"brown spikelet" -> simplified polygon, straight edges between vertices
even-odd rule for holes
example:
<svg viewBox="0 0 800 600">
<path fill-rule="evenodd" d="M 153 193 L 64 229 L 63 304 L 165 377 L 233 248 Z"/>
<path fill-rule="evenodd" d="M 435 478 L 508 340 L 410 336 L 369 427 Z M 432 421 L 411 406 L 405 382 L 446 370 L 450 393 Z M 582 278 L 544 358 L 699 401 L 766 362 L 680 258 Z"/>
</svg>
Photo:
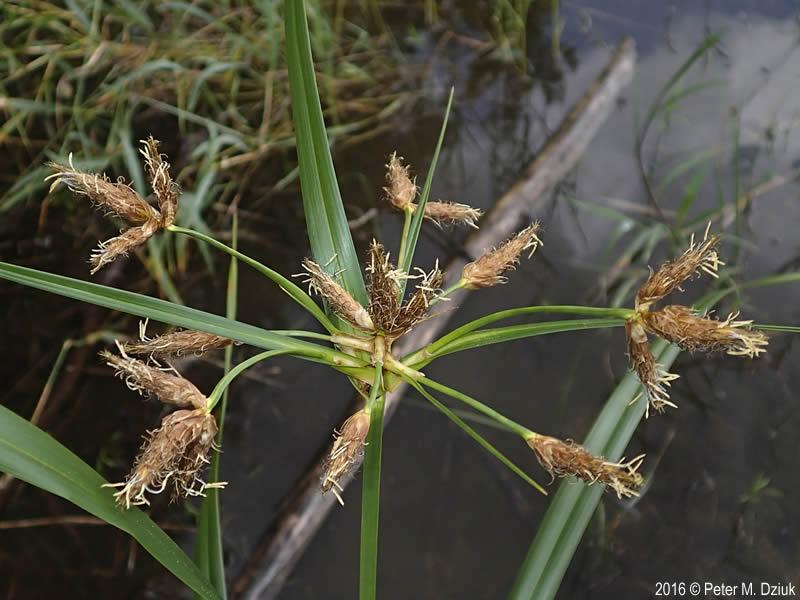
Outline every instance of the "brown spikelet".
<svg viewBox="0 0 800 600">
<path fill-rule="evenodd" d="M 224 483 L 206 484 L 202 478 L 202 470 L 209 461 L 208 454 L 214 446 L 214 438 L 218 429 L 214 416 L 202 408 L 190 410 L 178 410 L 166 416 L 158 429 L 148 432 L 139 454 L 130 473 L 124 482 L 103 486 L 122 488 L 114 494 L 118 504 L 126 509 L 137 505 L 150 505 L 146 494 L 158 494 L 170 487 L 173 498 L 185 496 L 203 496 L 206 489 L 224 487 Z"/>
<path fill-rule="evenodd" d="M 206 352 L 224 348 L 234 343 L 231 339 L 203 332 L 191 330 L 176 331 L 152 338 L 146 337 L 143 325 L 140 329 L 140 342 L 127 342 L 122 345 L 123 351 L 129 354 L 159 357 L 179 357 L 186 354 L 201 355 Z"/>
<path fill-rule="evenodd" d="M 417 190 L 415 183 L 409 175 L 409 167 L 402 164 L 402 157 L 398 157 L 396 152 L 390 155 L 388 164 L 386 177 L 387 185 L 384 190 L 387 200 L 397 209 L 404 210 L 412 204 L 416 196 Z"/>
<path fill-rule="evenodd" d="M 689 247 L 681 256 L 666 262 L 656 271 L 651 273 L 649 277 L 636 294 L 635 306 L 636 310 L 647 310 L 651 304 L 663 298 L 680 287 L 682 283 L 694 275 L 698 275 L 702 272 L 716 278 L 719 266 L 724 264 L 719 259 L 717 248 L 720 240 L 717 235 L 709 235 L 708 228 L 701 243 L 696 243 L 693 234 Z"/>
<path fill-rule="evenodd" d="M 409 275 L 396 269 L 381 244 L 373 240 L 370 250 L 370 261 L 367 267 L 367 289 L 370 300 L 369 311 L 376 328 L 390 338 L 398 338 L 427 317 L 431 302 L 440 294 L 443 276 L 437 265 L 429 274 L 419 269 L 417 275 Z M 404 303 L 399 302 L 400 280 L 419 280 L 415 289 Z"/>
<path fill-rule="evenodd" d="M 365 410 L 361 410 L 348 418 L 337 433 L 324 467 L 324 471 L 321 481 L 321 488 L 323 492 L 331 491 L 343 506 L 343 501 L 340 494 L 343 488 L 339 482 L 359 464 L 363 455 L 363 450 L 370 425 L 370 414 Z"/>
<path fill-rule="evenodd" d="M 188 380 L 178 375 L 170 373 L 137 359 L 131 358 L 126 355 L 120 345 L 121 356 L 105 350 L 99 353 L 107 365 L 115 369 L 117 374 L 126 384 L 128 388 L 143 395 L 155 395 L 162 403 L 183 407 L 206 408 L 208 404 L 207 398 Z"/>
<path fill-rule="evenodd" d="M 429 273 L 419 270 L 419 279 L 414 291 L 403 304 L 393 323 L 394 327 L 391 333 L 396 336 L 404 334 L 416 325 L 426 319 L 430 309 L 431 302 L 442 293 L 443 274 L 438 266 L 438 261 L 436 265 Z"/>
<path fill-rule="evenodd" d="M 553 476 L 575 476 L 590 485 L 598 483 L 614 490 L 619 498 L 638 496 L 638 490 L 643 484 L 643 479 L 638 470 L 643 460 L 643 455 L 626 462 L 612 463 L 592 454 L 581 446 L 571 441 L 563 441 L 553 437 L 535 434 L 526 440 L 528 444 L 534 451 L 541 466 Z"/>
<path fill-rule="evenodd" d="M 393 323 L 400 309 L 399 295 L 400 291 L 398 277 L 399 273 L 391 263 L 389 254 L 385 250 L 383 245 L 373 239 L 369 250 L 369 261 L 366 268 L 367 280 L 367 289 L 369 300 L 369 313 L 376 327 L 380 330 L 385 332 L 393 328 Z"/>
<path fill-rule="evenodd" d="M 750 328 L 752 321 L 746 320 L 737 320 L 738 313 L 730 314 L 725 320 L 718 320 L 705 316 L 690 308 L 679 305 L 670 305 L 658 310 L 641 313 L 641 318 L 645 328 L 649 331 L 677 345 L 685 350 L 708 352 L 724 352 L 730 355 L 754 358 L 767 351 L 768 339 L 766 335 Z"/>
<path fill-rule="evenodd" d="M 151 136 L 146 140 L 141 140 L 143 146 L 140 151 L 145 161 L 145 166 L 150 185 L 157 199 L 159 207 L 161 220 L 160 221 L 161 227 L 166 228 L 174 224 L 178 203 L 180 188 L 172 179 L 169 171 L 171 166 L 166 161 L 166 157 L 159 152 L 159 142 Z"/>
<path fill-rule="evenodd" d="M 310 291 L 315 292 L 324 298 L 338 315 L 357 327 L 368 331 L 374 329 L 374 325 L 366 309 L 351 296 L 348 292 L 323 270 L 321 266 L 307 257 L 303 262 L 305 281 L 309 286 Z"/>
<path fill-rule="evenodd" d="M 477 229 L 477 222 L 482 215 L 482 211 L 465 204 L 441 201 L 430 201 L 425 204 L 424 212 L 425 217 L 433 221 L 440 226 L 450 224 L 454 225 L 463 224 L 473 228 Z M 411 204 L 412 209 L 415 213 L 417 209 L 417 204 Z"/>
<path fill-rule="evenodd" d="M 649 418 L 649 412 L 651 408 L 658 412 L 662 412 L 667 406 L 677 407 L 670 399 L 668 389 L 672 381 L 680 377 L 662 369 L 655 361 L 644 329 L 638 321 L 627 321 L 625 327 L 630 368 L 637 376 L 643 387 L 647 402 L 645 416 Z"/>
<path fill-rule="evenodd" d="M 501 245 L 465 266 L 462 273 L 462 280 L 466 289 L 474 289 L 492 287 L 506 282 L 507 280 L 504 274 L 516 266 L 522 253 L 529 250 L 531 256 L 542 242 L 537 235 L 540 227 L 539 222 L 535 222 Z"/>
<path fill-rule="evenodd" d="M 45 180 L 54 180 L 51 186 L 51 190 L 60 184 L 64 184 L 75 195 L 88 197 L 96 206 L 108 213 L 116 215 L 131 225 L 140 225 L 160 218 L 157 210 L 149 204 L 128 185 L 122 179 L 113 184 L 106 176 L 76 170 L 72 165 L 70 155 L 70 167 L 51 162 L 47 165 L 55 171 Z"/>
<path fill-rule="evenodd" d="M 143 244 L 159 230 L 159 221 L 148 221 L 142 225 L 128 228 L 115 237 L 101 242 L 92 252 L 89 262 L 92 268 L 89 273 L 94 274 L 121 256 L 126 256 L 129 252 Z"/>
</svg>

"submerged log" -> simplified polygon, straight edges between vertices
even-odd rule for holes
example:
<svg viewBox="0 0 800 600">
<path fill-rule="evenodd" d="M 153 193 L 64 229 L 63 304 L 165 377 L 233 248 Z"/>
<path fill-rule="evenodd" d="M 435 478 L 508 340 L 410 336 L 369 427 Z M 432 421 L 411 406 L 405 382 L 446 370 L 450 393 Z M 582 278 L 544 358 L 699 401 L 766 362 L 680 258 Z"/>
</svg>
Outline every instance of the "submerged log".
<svg viewBox="0 0 800 600">
<path fill-rule="evenodd" d="M 447 264 L 444 288 L 457 281 L 470 257 L 479 256 L 487 249 L 507 239 L 544 200 L 549 192 L 573 169 L 590 142 L 610 115 L 622 90 L 630 83 L 634 72 L 635 50 L 632 40 L 626 39 L 614 50 L 607 65 L 565 117 L 517 182 L 497 201 L 480 223 L 480 228 L 466 238 L 463 252 Z M 282 513 L 255 549 L 232 589 L 232 597 L 248 600 L 271 600 L 277 596 L 291 571 L 337 501 L 333 494 L 320 494 L 319 485 L 325 459 L 329 451 L 327 447 L 316 463 L 297 483 L 283 503 Z M 399 356 L 430 343 L 439 335 L 452 315 L 452 311 L 445 311 L 436 318 L 425 322 L 395 343 L 394 353 Z M 404 384 L 387 396 L 384 423 L 388 424 L 405 390 Z M 462 302 L 468 292 L 462 289 L 451 295 L 453 307 Z M 354 405 L 348 409 L 347 416 L 359 408 Z M 349 480 L 340 482 L 347 486 Z"/>
</svg>

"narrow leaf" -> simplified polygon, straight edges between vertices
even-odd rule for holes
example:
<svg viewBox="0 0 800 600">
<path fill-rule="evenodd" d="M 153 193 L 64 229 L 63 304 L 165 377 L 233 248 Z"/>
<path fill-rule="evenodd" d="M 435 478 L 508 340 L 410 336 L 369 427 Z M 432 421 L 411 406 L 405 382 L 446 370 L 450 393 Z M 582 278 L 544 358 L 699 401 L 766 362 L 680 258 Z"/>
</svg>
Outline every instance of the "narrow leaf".
<svg viewBox="0 0 800 600">
<path fill-rule="evenodd" d="M 359 364 L 356 359 L 332 349 L 309 342 L 294 339 L 247 324 L 213 314 L 127 291 L 7 263 L 0 262 L 0 278 L 81 301 L 172 325 L 219 335 L 266 349 L 280 349 L 321 362 L 349 365 Z"/>
<path fill-rule="evenodd" d="M 360 267 L 342 202 L 327 138 L 317 85 L 303 0 L 286 0 L 284 7 L 288 64 L 293 121 L 295 129 L 303 202 L 311 248 L 315 259 L 332 275 L 336 276 L 347 291 L 362 304 L 366 304 L 366 292 Z"/>
<path fill-rule="evenodd" d="M 451 88 L 439 136 L 420 197 L 419 201 L 408 231 L 402 242 L 403 246 L 402 256 L 399 257 L 399 269 L 404 272 L 410 272 L 417 243 L 424 218 L 424 210 L 430 195 L 434 175 L 440 152 L 444 139 L 454 96 L 454 88 Z M 405 289 L 406 280 L 401 280 L 401 297 Z"/>
<path fill-rule="evenodd" d="M 111 490 L 100 487 L 106 482 L 101 476 L 72 452 L 49 435 L 5 407 L 0 406 L 0 470 L 69 501 L 113 526 L 125 531 L 136 539 L 145 550 L 188 586 L 202 599 L 217 600 L 219 596 L 190 559 L 165 532 L 158 527 L 145 513 L 135 508 L 126 511 L 116 506 Z"/>
</svg>

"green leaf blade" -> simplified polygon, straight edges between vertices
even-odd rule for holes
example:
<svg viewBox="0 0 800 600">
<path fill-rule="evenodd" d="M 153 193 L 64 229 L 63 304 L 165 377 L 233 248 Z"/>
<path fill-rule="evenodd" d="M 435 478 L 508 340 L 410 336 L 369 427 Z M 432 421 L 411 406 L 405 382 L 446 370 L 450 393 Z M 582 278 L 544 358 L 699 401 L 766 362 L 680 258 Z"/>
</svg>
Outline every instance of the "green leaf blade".
<svg viewBox="0 0 800 600">
<path fill-rule="evenodd" d="M 92 304 L 184 328 L 197 330 L 223 336 L 261 348 L 283 350 L 321 362 L 352 365 L 355 359 L 338 351 L 316 344 L 291 338 L 251 325 L 199 310 L 131 292 L 16 265 L 0 262 L 0 279 L 5 279 L 31 287 Z"/>
<path fill-rule="evenodd" d="M 143 548 L 204 600 L 219 600 L 219 596 L 190 559 L 147 515 L 138 509 L 123 510 L 116 505 L 111 491 L 101 487 L 106 482 L 100 475 L 78 457 L 52 437 L 5 407 L 0 406 L 0 470 L 69 501 L 106 522 L 128 533 L 140 543 Z"/>
<path fill-rule="evenodd" d="M 317 87 L 304 2 L 300 0 L 287 0 L 284 5 L 287 49 L 292 110 L 295 129 L 303 201 L 310 243 L 314 257 L 330 274 L 339 278 L 342 285 L 354 298 L 363 304 L 367 301 L 366 289 L 344 209 L 332 160 Z"/>
</svg>

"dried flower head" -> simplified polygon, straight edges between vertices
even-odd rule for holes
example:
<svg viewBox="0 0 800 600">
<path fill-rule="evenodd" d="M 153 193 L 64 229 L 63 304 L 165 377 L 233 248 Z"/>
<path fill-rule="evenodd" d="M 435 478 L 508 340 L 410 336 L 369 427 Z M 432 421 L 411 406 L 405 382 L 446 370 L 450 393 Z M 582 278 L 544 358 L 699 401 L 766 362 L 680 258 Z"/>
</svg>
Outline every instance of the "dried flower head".
<svg viewBox="0 0 800 600">
<path fill-rule="evenodd" d="M 159 153 L 159 142 L 151 136 L 146 140 L 141 140 L 143 146 L 140 151 L 145 161 L 145 166 L 151 187 L 157 199 L 161 217 L 161 227 L 166 228 L 174 224 L 180 192 L 180 188 L 172 179 L 169 172 L 170 166 L 165 156 Z"/>
<path fill-rule="evenodd" d="M 681 256 L 666 262 L 656 271 L 651 273 L 649 277 L 636 294 L 635 306 L 636 310 L 647 310 L 651 304 L 663 298 L 680 287 L 682 283 L 694 275 L 699 275 L 701 271 L 716 278 L 719 266 L 724 264 L 719 259 L 717 249 L 719 242 L 718 236 L 709 234 L 710 222 L 704 234 L 702 242 L 696 243 L 693 234 L 688 248 Z"/>
<path fill-rule="evenodd" d="M 366 270 L 368 275 L 367 288 L 370 300 L 369 313 L 377 329 L 389 337 L 394 338 L 401 336 L 427 317 L 431 302 L 440 295 L 443 276 L 437 264 L 431 272 L 427 273 L 418 268 L 416 275 L 409 275 L 395 268 L 390 261 L 389 255 L 381 244 L 373 240 L 370 250 L 370 261 Z M 409 279 L 418 280 L 415 289 L 404 303 L 399 302 L 400 281 Z"/>
<path fill-rule="evenodd" d="M 123 351 L 129 354 L 168 358 L 169 357 L 178 357 L 187 354 L 201 355 L 208 351 L 222 349 L 234 343 L 231 339 L 203 332 L 191 330 L 174 331 L 163 335 L 151 338 L 146 335 L 146 322 L 141 322 L 140 327 L 140 342 L 127 342 L 122 345 Z"/>
<path fill-rule="evenodd" d="M 373 239 L 369 251 L 369 261 L 366 268 L 367 280 L 367 291 L 369 299 L 369 313 L 377 328 L 383 331 L 393 328 L 393 322 L 400 308 L 400 302 L 399 298 L 400 290 L 401 273 L 396 270 L 382 244 Z"/>
<path fill-rule="evenodd" d="M 630 368 L 636 374 L 642 385 L 646 396 L 647 402 L 645 416 L 649 417 L 650 408 L 661 413 L 667 406 L 676 407 L 670 400 L 668 388 L 673 380 L 678 379 L 678 375 L 667 372 L 661 366 L 657 364 L 651 350 L 645 330 L 638 321 L 628 321 L 625 326 Z"/>
<path fill-rule="evenodd" d="M 482 211 L 465 204 L 441 201 L 430 201 L 425 204 L 424 213 L 425 217 L 431 220 L 441 226 L 450 224 L 454 225 L 463 224 L 473 228 L 477 229 L 477 222 L 482 215 Z M 416 204 L 411 204 L 414 213 L 418 208 Z"/>
<path fill-rule="evenodd" d="M 305 282 L 309 287 L 309 291 L 317 293 L 324 298 L 338 315 L 357 327 L 370 331 L 374 329 L 374 325 L 367 310 L 359 303 L 340 285 L 329 275 L 324 271 L 320 265 L 307 257 L 303 262 L 303 267 L 305 271 L 302 275 L 306 276 Z"/>
<path fill-rule="evenodd" d="M 398 157 L 396 152 L 390 155 L 388 164 L 386 177 L 387 185 L 384 189 L 388 201 L 397 209 L 404 210 L 412 204 L 416 196 L 417 190 L 416 185 L 409 174 L 409 167 L 402 164 L 402 157 Z"/>
<path fill-rule="evenodd" d="M 523 252 L 529 251 L 529 258 L 542 243 L 537 234 L 540 228 L 539 222 L 535 222 L 501 245 L 465 266 L 462 273 L 462 280 L 466 289 L 474 289 L 492 287 L 506 282 L 507 280 L 504 274 L 516 266 Z"/>
<path fill-rule="evenodd" d="M 89 262 L 92 268 L 89 273 L 94 274 L 106 265 L 120 257 L 125 256 L 132 250 L 143 244 L 158 231 L 159 227 L 158 221 L 149 221 L 142 225 L 128 228 L 115 237 L 100 242 L 92 252 Z"/>
<path fill-rule="evenodd" d="M 361 410 L 347 419 L 343 425 L 340 432 L 336 433 L 334 441 L 324 467 L 324 471 L 321 481 L 321 488 L 323 492 L 331 491 L 336 497 L 339 503 L 343 505 L 343 501 L 340 492 L 344 489 L 339 482 L 359 464 L 363 455 L 363 450 L 370 425 L 370 414 L 365 410 Z"/>
<path fill-rule="evenodd" d="M 148 222 L 159 219 L 159 212 L 149 204 L 121 179 L 114 183 L 109 180 L 105 175 L 83 172 L 74 168 L 71 153 L 69 159 L 69 167 L 52 162 L 47 165 L 54 170 L 53 174 L 48 176 L 45 180 L 53 180 L 51 191 L 60 184 L 64 184 L 75 195 L 88 197 L 97 207 L 109 214 L 114 214 L 130 225 L 141 225 Z"/>
<path fill-rule="evenodd" d="M 637 490 L 643 485 L 643 479 L 638 470 L 643 461 L 643 454 L 627 462 L 612 463 L 592 454 L 581 446 L 571 441 L 564 441 L 548 436 L 534 434 L 525 441 L 534 451 L 541 466 L 553 476 L 575 476 L 590 485 L 598 483 L 614 490 L 619 498 L 638 496 Z"/>
<path fill-rule="evenodd" d="M 99 354 L 109 367 L 116 369 L 116 373 L 126 384 L 128 388 L 143 395 L 154 395 L 163 403 L 182 407 L 207 408 L 208 400 L 190 381 L 178 375 L 136 359 L 128 357 L 122 347 L 118 344 L 121 355 L 117 355 L 105 350 Z"/>
<path fill-rule="evenodd" d="M 104 176 L 79 171 L 74 168 L 70 154 L 68 167 L 53 162 L 48 165 L 56 171 L 45 180 L 54 179 L 51 190 L 62 182 L 75 194 L 89 197 L 97 206 L 119 217 L 129 225 L 120 235 L 100 243 L 98 248 L 93 251 L 90 261 L 92 274 L 121 256 L 125 256 L 133 249 L 143 244 L 159 230 L 170 226 L 174 223 L 179 193 L 179 189 L 169 176 L 169 165 L 158 152 L 158 142 L 151 137 L 144 143 L 142 151 L 149 179 L 159 204 L 160 211 L 152 206 L 121 180 L 113 184 Z"/>
<path fill-rule="evenodd" d="M 159 428 L 148 433 L 131 472 L 124 482 L 105 486 L 122 488 L 114 494 L 118 504 L 128 509 L 132 505 L 149 505 L 146 493 L 157 494 L 171 486 L 173 498 L 184 496 L 202 496 L 207 488 L 223 488 L 225 483 L 208 484 L 201 478 L 201 471 L 208 462 L 208 454 L 214 446 L 214 438 L 218 430 L 214 416 L 204 408 L 190 410 L 178 410 L 164 417 Z"/>
<path fill-rule="evenodd" d="M 649 331 L 679 346 L 684 350 L 710 352 L 724 352 L 730 355 L 754 358 L 766 350 L 768 339 L 765 334 L 751 329 L 752 320 L 737 320 L 739 313 L 733 313 L 723 320 L 716 320 L 685 306 L 677 305 L 669 305 L 659 310 L 642 313 L 641 317 L 644 327 Z"/>
</svg>

